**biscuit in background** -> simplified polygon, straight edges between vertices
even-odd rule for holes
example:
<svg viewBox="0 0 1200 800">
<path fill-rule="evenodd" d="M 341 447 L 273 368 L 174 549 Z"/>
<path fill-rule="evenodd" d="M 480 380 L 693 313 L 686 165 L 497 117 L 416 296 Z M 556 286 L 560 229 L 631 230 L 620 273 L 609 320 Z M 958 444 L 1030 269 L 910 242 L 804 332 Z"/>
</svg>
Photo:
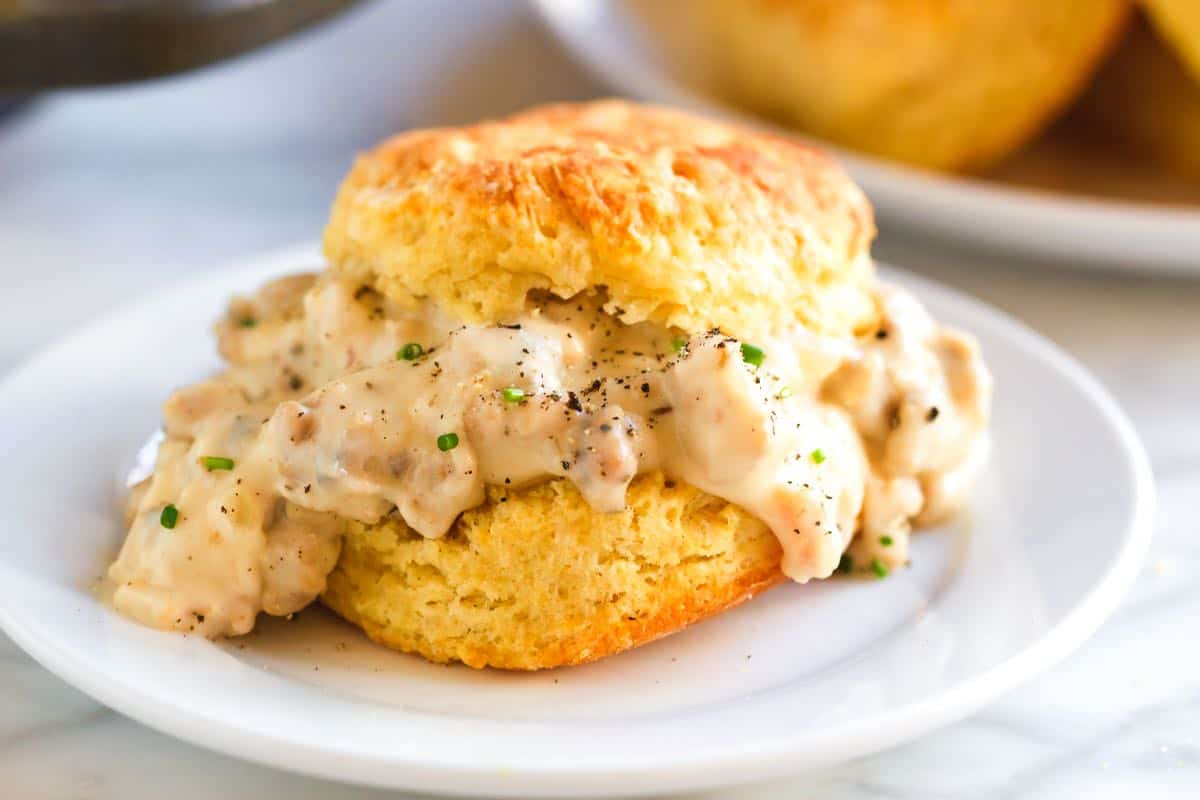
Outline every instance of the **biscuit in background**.
<svg viewBox="0 0 1200 800">
<path fill-rule="evenodd" d="M 702 0 L 698 9 L 718 81 L 731 99 L 756 111 L 842 145 L 918 165 L 951 170 L 977 170 L 989 166 L 1034 138 L 1078 93 L 1119 36 L 1130 9 L 1127 0 L 746 0 Z"/>
<path fill-rule="evenodd" d="M 1180 53 L 1172 52 L 1149 24 L 1139 19 L 1113 56 L 1104 66 L 1069 119 L 1072 130 L 1090 140 L 1119 148 L 1129 156 L 1157 164 L 1169 171 L 1200 180 L 1200 73 L 1190 74 Z M 1200 56 L 1200 30 L 1198 26 L 1193 48 Z"/>
<path fill-rule="evenodd" d="M 1196 80 L 1200 82 L 1200 3 L 1195 0 L 1142 0 L 1142 4 L 1159 35 L 1167 42 L 1175 54 L 1189 70 Z"/>
</svg>

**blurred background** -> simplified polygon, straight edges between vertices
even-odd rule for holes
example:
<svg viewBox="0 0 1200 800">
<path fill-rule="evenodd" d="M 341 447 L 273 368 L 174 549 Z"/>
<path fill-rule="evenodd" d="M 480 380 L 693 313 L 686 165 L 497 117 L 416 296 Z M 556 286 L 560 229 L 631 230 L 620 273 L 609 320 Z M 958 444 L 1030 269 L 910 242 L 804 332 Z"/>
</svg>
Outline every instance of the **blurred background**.
<svg viewBox="0 0 1200 800">
<path fill-rule="evenodd" d="M 0 373 L 71 328 L 177 280 L 266 250 L 318 238 L 335 188 L 357 151 L 398 130 L 504 114 L 535 103 L 619 94 L 688 106 L 817 140 L 835 151 L 875 201 L 881 222 L 878 257 L 962 288 L 1013 313 L 1072 352 L 1103 380 L 1129 412 L 1150 451 L 1159 485 L 1160 521 L 1149 565 L 1120 612 L 1077 656 L 981 715 L 902 749 L 805 779 L 809 797 L 1061 797 L 1200 797 L 1200 649 L 1189 636 L 1200 613 L 1200 547 L 1193 506 L 1200 490 L 1200 346 L 1200 2 L 1193 0 L 486 0 L 243 1 L 0 0 Z M 103 709 L 49 675 L 0 638 L 0 795 L 18 797 L 190 797 L 333 796 L 336 787 L 237 762 L 169 740 Z M 946 772 L 951 761 L 980 767 Z M 795 796 L 763 789 L 758 798 Z"/>
</svg>

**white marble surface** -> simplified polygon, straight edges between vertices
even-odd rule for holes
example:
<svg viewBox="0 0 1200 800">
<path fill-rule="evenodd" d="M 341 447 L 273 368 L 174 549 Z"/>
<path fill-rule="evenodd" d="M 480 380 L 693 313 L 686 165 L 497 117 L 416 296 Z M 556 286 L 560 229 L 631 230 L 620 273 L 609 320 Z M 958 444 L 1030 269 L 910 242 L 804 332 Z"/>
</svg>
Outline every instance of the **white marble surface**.
<svg viewBox="0 0 1200 800">
<path fill-rule="evenodd" d="M 523 6 L 499 2 L 379 2 L 314 34 L 224 68 L 142 87 L 63 95 L 40 102 L 0 127 L 0 371 L 76 323 L 182 274 L 318 234 L 331 192 L 354 151 L 393 129 L 434 121 L 460 121 L 542 100 L 592 96 L 599 91 L 549 43 Z M 720 795 L 746 798 L 1062 798 L 1200 798 L 1200 422 L 1200 284 L 1090 276 L 909 242 L 886 228 L 877 251 L 882 257 L 972 292 L 1018 316 L 1074 353 L 1106 383 L 1130 413 L 1151 454 L 1159 486 L 1160 516 L 1149 562 L 1117 614 L 1085 647 L 1059 667 L 971 719 L 907 746 L 836 769 Z M 173 741 L 106 710 L 42 670 L 0 635 L 0 797 L 29 798 L 366 798 L 385 794 L 314 781 L 228 759 Z"/>
</svg>

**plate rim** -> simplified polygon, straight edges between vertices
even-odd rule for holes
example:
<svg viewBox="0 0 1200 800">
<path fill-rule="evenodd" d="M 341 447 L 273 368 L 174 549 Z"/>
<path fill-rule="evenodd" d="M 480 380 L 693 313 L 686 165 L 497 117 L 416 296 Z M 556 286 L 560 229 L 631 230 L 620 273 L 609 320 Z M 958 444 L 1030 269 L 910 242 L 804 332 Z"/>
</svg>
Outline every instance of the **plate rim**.
<svg viewBox="0 0 1200 800">
<path fill-rule="evenodd" d="M 327 742 L 316 745 L 275 734 L 245 731 L 223 717 L 196 714 L 140 698 L 132 681 L 96 676 L 83 654 L 61 648 L 8 607 L 0 604 L 0 628 L 41 666 L 104 705 L 158 731 L 226 755 L 288 771 L 347 783 L 440 793 L 479 792 L 494 796 L 545 796 L 602 792 L 625 796 L 723 786 L 784 776 L 826 764 L 839 763 L 891 747 L 963 718 L 1037 674 L 1052 667 L 1080 646 L 1110 615 L 1142 567 L 1151 539 L 1156 498 L 1149 459 L 1129 419 L 1101 383 L 1069 354 L 1004 311 L 939 282 L 881 263 L 883 274 L 898 273 L 920 294 L 940 294 L 972 313 L 989 318 L 1004 335 L 1042 359 L 1080 391 L 1113 430 L 1133 476 L 1130 520 L 1123 542 L 1104 574 L 1061 620 L 1024 648 L 992 667 L 933 694 L 871 717 L 872 723 L 844 726 L 815 745 L 811 736 L 785 736 L 746 745 L 734 742 L 714 758 L 711 753 L 620 766 L 600 761 L 583 763 L 527 763 L 505 775 L 498 775 L 495 764 L 472 764 L 404 753 L 385 759 L 357 753 Z M 109 312 L 89 319 L 38 350 L 0 377 L 0 393 L 46 358 L 134 308 L 160 301 L 193 285 L 214 282 L 233 285 L 237 274 L 268 270 L 268 265 L 303 265 L 319 248 L 307 243 L 232 260 L 218 270 L 202 271 L 129 300 Z"/>
<path fill-rule="evenodd" d="M 815 138 L 732 105 L 693 88 L 660 71 L 639 76 L 637 66 L 609 57 L 568 19 L 605 0 L 528 0 L 542 23 L 576 61 L 604 83 L 646 102 L 667 104 L 783 135 L 818 147 L 843 164 L 876 204 L 908 233 L 933 233 L 950 241 L 975 242 L 1029 258 L 1053 258 L 1056 266 L 1155 275 L 1200 276 L 1200 261 L 1189 255 L 1200 241 L 1200 206 L 1146 203 L 1012 185 L 968 175 L 940 172 L 850 150 L 828 141 Z M 975 212 L 985 212 L 996 220 L 991 228 L 976 227 L 969 237 L 963 233 L 961 205 L 969 201 Z M 1114 237 L 1095 244 L 1091 237 L 1116 224 L 1136 233 L 1129 237 Z M 1151 255 L 1123 242 L 1127 239 L 1142 241 L 1170 240 L 1175 247 L 1160 246 Z M 901 201 L 903 195 L 921 190 L 925 202 L 914 208 Z M 1017 238 L 995 234 L 995 230 L 1017 227 L 1023 234 Z M 941 213 L 927 213 L 932 206 Z M 1021 211 L 1032 205 L 1035 211 Z"/>
</svg>

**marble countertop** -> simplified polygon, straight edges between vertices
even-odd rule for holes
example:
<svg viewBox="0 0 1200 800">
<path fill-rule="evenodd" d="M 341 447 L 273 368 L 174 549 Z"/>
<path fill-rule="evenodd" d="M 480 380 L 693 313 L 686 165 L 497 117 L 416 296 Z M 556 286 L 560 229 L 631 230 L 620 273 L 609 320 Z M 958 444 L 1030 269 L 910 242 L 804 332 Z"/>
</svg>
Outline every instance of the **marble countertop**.
<svg viewBox="0 0 1200 800">
<path fill-rule="evenodd" d="M 0 126 L 0 372 L 61 332 L 148 289 L 233 258 L 317 236 L 333 189 L 355 150 L 398 128 L 433 122 L 458 122 L 544 100 L 590 97 L 602 91 L 567 61 L 521 5 L 481 0 L 449 4 L 394 2 L 373 4 L 313 33 L 225 67 L 148 85 L 40 98 Z M 1012 313 L 1068 349 L 1098 375 L 1130 414 L 1151 455 L 1158 484 L 1159 516 L 1149 561 L 1120 609 L 1089 643 L 1060 666 L 968 720 L 904 747 L 831 770 L 719 795 L 744 798 L 1038 798 L 1200 797 L 1200 498 L 1200 284 L 1093 275 L 912 242 L 885 227 L 876 252 L 881 258 L 966 290 Z M 381 798 L 385 793 L 321 782 L 239 762 L 164 737 L 105 709 L 44 671 L 0 635 L 0 796 L 16 798 L 277 798 Z"/>
</svg>

